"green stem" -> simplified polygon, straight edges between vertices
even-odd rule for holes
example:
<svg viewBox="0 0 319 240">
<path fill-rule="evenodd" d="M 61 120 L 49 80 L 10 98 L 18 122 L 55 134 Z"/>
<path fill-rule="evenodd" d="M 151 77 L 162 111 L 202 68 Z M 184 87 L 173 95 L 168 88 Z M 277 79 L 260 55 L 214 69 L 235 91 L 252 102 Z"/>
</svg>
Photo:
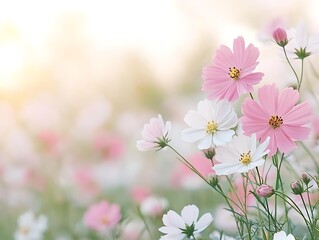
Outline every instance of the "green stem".
<svg viewBox="0 0 319 240">
<path fill-rule="evenodd" d="M 298 76 L 289 59 L 287 55 L 285 47 L 283 47 L 284 54 L 287 61 L 295 76 L 297 81 L 298 87 L 298 89 L 300 85 L 300 81 Z"/>
<path fill-rule="evenodd" d="M 298 89 L 299 92 L 300 90 L 300 88 L 302 83 L 304 70 L 304 59 L 300 60 L 302 61 L 301 66 L 301 73 Z"/>
<path fill-rule="evenodd" d="M 283 162 L 284 154 L 285 153 L 283 153 L 280 160 L 279 170 L 278 175 L 279 173 L 279 179 L 282 193 L 283 191 L 284 193 L 283 183 L 280 172 L 281 167 Z M 287 222 L 288 227 L 288 231 L 291 232 L 291 225 L 289 221 L 288 220 L 288 209 L 286 201 L 284 201 L 285 215 L 285 219 Z"/>
<path fill-rule="evenodd" d="M 241 207 L 240 209 L 244 214 L 245 212 L 245 207 L 240 198 L 238 194 L 237 193 L 237 192 L 232 183 L 232 182 L 228 176 L 226 176 L 226 178 L 231 189 L 234 193 Z"/>
<path fill-rule="evenodd" d="M 191 170 L 195 173 L 210 186 L 211 186 L 209 182 L 195 167 L 187 160 L 176 150 L 171 145 L 167 144 L 167 148 L 168 147 L 174 151 L 183 161 L 182 162 Z"/>
<path fill-rule="evenodd" d="M 144 224 L 145 228 L 149 235 L 151 239 L 153 239 L 152 232 L 151 232 L 146 220 L 144 216 L 138 207 L 138 213 L 142 220 Z"/>
<path fill-rule="evenodd" d="M 316 167 L 318 173 L 319 169 L 319 163 L 318 165 L 316 157 L 312 154 L 312 153 L 306 146 L 303 142 L 300 142 L 301 147 L 302 146 L 305 151 L 313 161 Z"/>
<path fill-rule="evenodd" d="M 311 236 L 311 239 L 315 240 L 314 236 L 313 235 L 312 231 L 309 225 L 310 224 L 309 222 L 304 215 L 301 210 L 298 206 L 290 197 L 283 193 L 276 191 L 275 192 L 276 196 L 277 195 L 289 204 L 297 213 L 299 213 L 304 220 L 308 229 L 309 232 Z M 290 201 L 290 202 L 286 200 L 289 199 Z"/>
<path fill-rule="evenodd" d="M 256 167 L 257 174 L 259 179 L 259 184 L 261 185 L 263 183 L 262 180 L 261 175 L 260 175 L 258 167 Z"/>
<path fill-rule="evenodd" d="M 239 225 L 238 221 L 237 221 L 235 213 L 234 213 L 235 211 L 233 207 L 230 203 L 229 200 L 233 201 L 223 192 L 223 191 L 219 184 L 214 187 L 214 188 L 217 192 L 223 196 L 227 204 L 231 210 L 232 213 L 234 217 L 237 228 L 238 231 L 241 238 L 243 237 L 243 232 Z M 240 208 L 237 204 L 238 203 L 232 202 L 236 204 L 235 205 Z"/>
<path fill-rule="evenodd" d="M 313 220 L 314 218 L 313 212 L 315 210 L 313 208 L 310 200 L 309 189 L 308 190 L 309 186 L 308 188 L 309 184 L 305 185 L 307 186 L 307 196 L 309 207 L 311 212 L 311 216 Z"/>
<path fill-rule="evenodd" d="M 312 223 L 310 215 L 307 207 L 303 197 L 302 194 L 299 194 L 301 198 L 301 199 L 306 211 L 306 213 L 308 217 L 310 225 L 312 225 Z"/>
</svg>

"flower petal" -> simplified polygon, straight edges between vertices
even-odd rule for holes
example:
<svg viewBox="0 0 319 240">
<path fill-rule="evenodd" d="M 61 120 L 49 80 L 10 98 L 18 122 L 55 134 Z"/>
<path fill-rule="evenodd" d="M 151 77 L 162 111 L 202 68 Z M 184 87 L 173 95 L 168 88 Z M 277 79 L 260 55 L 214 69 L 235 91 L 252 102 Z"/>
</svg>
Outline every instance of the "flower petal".
<svg viewBox="0 0 319 240">
<path fill-rule="evenodd" d="M 170 210 L 166 213 L 168 214 L 164 214 L 162 220 L 164 224 L 165 225 L 169 227 L 173 227 L 181 229 L 185 228 L 185 224 L 183 220 L 180 215 L 178 215 L 175 211 L 171 210 Z"/>
<path fill-rule="evenodd" d="M 211 214 L 209 213 L 207 213 L 203 215 L 195 224 L 195 233 L 197 233 L 201 232 L 208 227 L 208 226 L 213 220 L 213 218 Z"/>
<path fill-rule="evenodd" d="M 201 140 L 200 141 L 198 145 L 198 149 L 202 150 L 207 149 L 211 147 L 213 142 L 212 143 L 212 138 L 213 138 L 212 134 L 206 134 L 204 138 Z"/>
<path fill-rule="evenodd" d="M 213 143 L 217 146 L 222 145 L 230 141 L 231 141 L 232 137 L 235 133 L 233 130 L 227 130 L 225 131 L 218 131 L 213 134 Z"/>
<path fill-rule="evenodd" d="M 198 217 L 199 213 L 199 210 L 197 206 L 193 205 L 190 205 L 186 206 L 182 209 L 181 214 L 182 218 L 187 225 L 190 226 L 194 223 L 197 222 Z"/>
</svg>

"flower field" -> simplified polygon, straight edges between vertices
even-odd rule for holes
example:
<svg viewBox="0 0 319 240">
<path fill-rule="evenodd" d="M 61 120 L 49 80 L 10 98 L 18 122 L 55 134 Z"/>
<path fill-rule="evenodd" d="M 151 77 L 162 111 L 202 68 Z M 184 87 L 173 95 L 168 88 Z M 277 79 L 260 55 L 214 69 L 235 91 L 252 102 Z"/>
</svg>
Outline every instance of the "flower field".
<svg viewBox="0 0 319 240">
<path fill-rule="evenodd" d="M 233 0 L 219 1 L 79 1 L 14 1 L 0 4 L 0 240 L 239 240 L 319 240 L 319 83 L 319 52 L 318 3 L 314 0 L 305 3 L 297 1 L 244 1 L 234 7 Z"/>
</svg>

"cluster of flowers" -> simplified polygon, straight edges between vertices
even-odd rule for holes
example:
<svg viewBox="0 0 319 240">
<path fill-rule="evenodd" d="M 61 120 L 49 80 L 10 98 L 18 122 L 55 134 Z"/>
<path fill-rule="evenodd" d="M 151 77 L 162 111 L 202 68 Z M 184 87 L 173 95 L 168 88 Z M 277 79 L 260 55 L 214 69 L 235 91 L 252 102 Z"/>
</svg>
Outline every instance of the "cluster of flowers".
<svg viewBox="0 0 319 240">
<path fill-rule="evenodd" d="M 262 86 L 255 92 L 254 85 L 259 84 L 265 74 L 258 72 L 254 72 L 258 64 L 259 50 L 253 44 L 245 45 L 244 37 L 235 38 L 233 44 L 233 49 L 223 45 L 218 49 L 211 65 L 204 68 L 202 76 L 204 80 L 202 90 L 208 94 L 208 98 L 199 102 L 196 110 L 191 110 L 186 114 L 184 121 L 189 127 L 182 131 L 182 140 L 191 143 L 197 143 L 197 147 L 211 163 L 211 167 L 214 173 L 204 177 L 192 163 L 182 156 L 171 144 L 171 123 L 163 120 L 161 114 L 156 118 L 152 118 L 144 127 L 142 134 L 143 139 L 137 142 L 137 148 L 142 151 L 157 150 L 168 148 L 172 149 L 183 163 L 203 180 L 210 187 L 223 197 L 236 222 L 237 230 L 236 239 L 259 239 L 292 240 L 299 237 L 315 240 L 319 238 L 318 218 L 316 214 L 317 203 L 312 194 L 311 189 L 318 189 L 317 172 L 311 173 L 303 172 L 297 180 L 293 181 L 287 190 L 283 176 L 283 165 L 293 169 L 288 160 L 299 143 L 313 161 L 314 167 L 318 166 L 316 158 L 302 141 L 309 137 L 314 116 L 312 103 L 300 100 L 300 91 L 304 76 L 304 59 L 315 53 L 315 47 L 319 46 L 318 38 L 309 37 L 301 24 L 289 37 L 283 28 L 277 28 L 273 33 L 273 39 L 282 49 L 286 60 L 296 79 L 296 88 L 288 87 L 280 90 L 275 83 Z M 196 206 L 190 205 L 183 208 L 181 216 L 171 210 L 162 219 L 165 226 L 158 230 L 164 234 L 160 239 L 200 239 L 200 232 L 207 228 L 213 220 L 211 213 L 206 213 L 198 220 L 199 210 Z M 306 229 L 304 236 L 297 236 L 296 223 L 291 215 L 293 211 L 303 220 L 302 230 Z M 301 62 L 301 73 L 298 75 L 292 63 L 292 57 Z M 233 104 L 242 99 L 241 116 L 238 117 Z M 215 233 L 210 235 L 210 239 L 234 239 Z M 300 198 L 301 204 L 297 203 L 290 193 Z M 248 204 L 248 198 L 254 198 L 254 204 Z M 234 183 L 238 178 L 241 182 L 238 188 Z M 244 191 L 243 198 L 239 196 L 238 191 Z"/>
</svg>

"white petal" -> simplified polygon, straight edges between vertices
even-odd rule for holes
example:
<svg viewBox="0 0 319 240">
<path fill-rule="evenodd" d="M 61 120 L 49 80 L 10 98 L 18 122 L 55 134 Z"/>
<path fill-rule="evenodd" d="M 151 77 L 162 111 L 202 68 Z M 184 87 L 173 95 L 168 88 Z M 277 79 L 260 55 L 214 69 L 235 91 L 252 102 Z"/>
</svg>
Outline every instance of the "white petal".
<svg viewBox="0 0 319 240">
<path fill-rule="evenodd" d="M 232 130 L 228 130 L 224 131 L 218 131 L 213 134 L 213 142 L 216 146 L 223 145 L 226 143 L 231 141 L 232 140 L 232 136 L 236 133 Z"/>
<path fill-rule="evenodd" d="M 255 152 L 254 152 L 252 157 L 257 160 L 257 159 L 261 158 L 270 152 L 269 151 L 268 149 L 266 150 L 267 146 L 268 148 L 269 143 L 270 137 L 267 137 L 267 138 L 263 143 L 258 146 Z"/>
<path fill-rule="evenodd" d="M 215 103 L 214 107 L 215 113 L 214 119 L 219 123 L 220 123 L 226 120 L 227 116 L 232 112 L 233 112 L 233 108 L 231 103 L 225 100 L 221 100 L 216 103 Z"/>
<path fill-rule="evenodd" d="M 235 112 L 233 112 L 229 113 L 221 122 L 218 122 L 218 129 L 222 130 L 226 130 L 234 127 L 238 124 L 238 118 Z"/>
<path fill-rule="evenodd" d="M 175 211 L 169 210 L 167 214 L 164 214 L 163 218 L 162 218 L 164 225 L 165 225 L 169 227 L 174 227 L 183 229 L 185 226 L 185 224 L 183 220 L 180 215 L 178 215 Z"/>
<path fill-rule="evenodd" d="M 211 214 L 209 213 L 207 213 L 203 215 L 198 221 L 195 225 L 196 234 L 197 233 L 198 233 L 202 231 L 207 228 L 207 227 L 213 220 L 213 218 Z"/>
<path fill-rule="evenodd" d="M 216 175 L 227 175 L 235 173 L 238 173 L 241 168 L 241 166 L 242 164 L 223 163 L 222 163 L 218 164 L 215 164 L 213 168 L 214 172 L 215 170 Z"/>
<path fill-rule="evenodd" d="M 202 114 L 193 110 L 191 110 L 185 115 L 184 120 L 190 127 L 200 129 L 204 129 L 206 126 L 208 121 L 206 120 Z"/>
<path fill-rule="evenodd" d="M 206 134 L 204 138 L 200 141 L 198 145 L 198 149 L 202 150 L 210 148 L 212 145 L 212 138 L 213 138 L 212 134 Z"/>
<path fill-rule="evenodd" d="M 153 150 L 159 145 L 156 143 L 147 142 L 143 140 L 139 140 L 139 142 L 138 140 L 136 146 L 139 151 L 146 151 Z"/>
<path fill-rule="evenodd" d="M 225 162 L 233 164 L 234 163 L 238 163 L 238 162 L 240 158 L 240 154 L 242 153 L 237 152 L 236 149 L 229 144 L 230 145 L 224 146 L 219 146 L 215 149 L 216 153 L 215 158 L 218 162 Z"/>
<path fill-rule="evenodd" d="M 307 47 L 308 41 L 308 35 L 305 25 L 301 23 L 300 25 L 299 23 L 296 29 L 295 35 L 296 41 L 298 45 L 300 48 L 304 48 Z"/>
<path fill-rule="evenodd" d="M 214 120 L 214 110 L 212 106 L 214 103 L 214 101 L 210 101 L 206 99 L 204 100 L 199 102 L 198 105 L 198 112 L 203 116 L 206 121 L 206 122 Z"/>
<path fill-rule="evenodd" d="M 166 234 L 173 235 L 171 234 L 178 235 L 182 233 L 182 231 L 178 228 L 172 227 L 168 227 L 164 226 L 160 228 L 159 227 L 159 231 Z"/>
<path fill-rule="evenodd" d="M 246 153 L 251 150 L 251 138 L 247 136 L 243 135 L 239 135 L 241 136 L 236 136 L 234 137 L 232 142 L 233 146 L 236 150 L 236 151 L 240 153 L 239 155 L 243 153 Z"/>
<path fill-rule="evenodd" d="M 160 240 L 183 240 L 186 236 L 185 234 L 181 234 L 179 235 L 166 235 L 161 237 Z"/>
<path fill-rule="evenodd" d="M 274 239 L 272 240 L 285 240 L 286 238 L 286 233 L 283 231 L 281 231 L 274 234 Z"/>
<path fill-rule="evenodd" d="M 197 221 L 199 213 L 199 210 L 197 206 L 193 205 L 188 205 L 183 208 L 181 212 L 182 219 L 184 220 L 186 224 L 190 226 L 191 225 Z"/>
<path fill-rule="evenodd" d="M 187 128 L 182 131 L 182 140 L 186 142 L 190 142 L 190 143 L 198 141 L 202 139 L 207 135 L 205 130 L 199 129 Z"/>
</svg>

